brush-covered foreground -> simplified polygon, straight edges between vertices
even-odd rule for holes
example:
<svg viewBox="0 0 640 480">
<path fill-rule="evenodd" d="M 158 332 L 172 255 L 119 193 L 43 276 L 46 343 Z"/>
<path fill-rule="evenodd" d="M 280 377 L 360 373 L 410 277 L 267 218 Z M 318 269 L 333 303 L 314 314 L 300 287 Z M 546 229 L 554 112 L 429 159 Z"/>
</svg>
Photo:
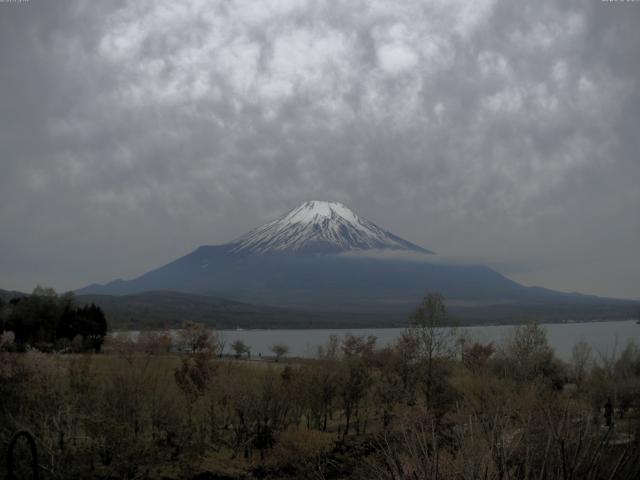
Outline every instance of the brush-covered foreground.
<svg viewBox="0 0 640 480">
<path fill-rule="evenodd" d="M 188 353 L 170 353 L 169 336 L 147 334 L 137 342 L 112 337 L 101 354 L 0 353 L 0 448 L 5 449 L 16 430 L 29 430 L 36 439 L 41 478 L 175 478 L 224 479 L 241 478 L 360 479 L 559 479 L 640 478 L 639 415 L 640 351 L 633 343 L 617 354 L 595 355 L 586 344 L 578 344 L 571 363 L 560 362 L 547 345 L 543 328 L 533 324 L 521 327 L 500 345 L 484 345 L 418 321 L 395 345 L 377 350 L 374 337 L 347 337 L 341 342 L 334 338 L 311 360 L 264 359 L 256 361 L 220 356 L 221 344 L 201 329 L 187 340 Z M 15 457 L 18 478 L 31 478 L 26 444 L 19 442 Z M 0 478 L 8 474 L 3 459 Z"/>
</svg>

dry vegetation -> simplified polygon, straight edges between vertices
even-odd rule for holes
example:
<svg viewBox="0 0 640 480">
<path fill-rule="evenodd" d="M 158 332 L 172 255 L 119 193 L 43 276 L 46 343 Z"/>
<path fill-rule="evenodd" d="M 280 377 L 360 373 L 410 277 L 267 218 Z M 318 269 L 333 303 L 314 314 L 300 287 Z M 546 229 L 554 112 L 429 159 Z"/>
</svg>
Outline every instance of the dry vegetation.
<svg viewBox="0 0 640 480">
<path fill-rule="evenodd" d="M 4 448 L 17 430 L 30 430 L 37 442 L 41 478 L 248 478 L 488 479 L 634 479 L 640 477 L 638 398 L 640 381 L 640 350 L 632 344 L 612 356 L 594 355 L 584 343 L 577 346 L 571 363 L 560 362 L 549 347 L 543 329 L 534 324 L 516 328 L 513 336 L 497 346 L 458 338 L 452 330 L 438 328 L 445 316 L 437 297 L 429 297 L 412 318 L 412 326 L 394 345 L 378 350 L 374 337 L 333 338 L 313 360 L 248 361 L 219 355 L 223 347 L 215 335 L 200 326 L 189 325 L 179 342 L 187 353 L 175 353 L 169 335 L 147 334 L 137 342 L 112 337 L 101 354 L 0 353 L 0 443 Z M 22 441 L 15 452 L 18 471 L 28 472 L 29 459 Z M 602 407 L 611 399 L 611 428 Z"/>
</svg>

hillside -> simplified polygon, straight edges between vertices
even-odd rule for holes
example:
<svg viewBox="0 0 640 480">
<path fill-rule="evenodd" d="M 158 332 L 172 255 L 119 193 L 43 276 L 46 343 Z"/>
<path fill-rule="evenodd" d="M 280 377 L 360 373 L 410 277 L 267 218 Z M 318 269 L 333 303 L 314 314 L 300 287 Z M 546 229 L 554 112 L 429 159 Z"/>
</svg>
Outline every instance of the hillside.
<svg viewBox="0 0 640 480">
<path fill-rule="evenodd" d="M 0 299 L 5 302 L 7 302 L 14 298 L 18 298 L 28 296 L 28 294 L 22 292 L 16 291 L 6 290 L 0 289 Z"/>
<path fill-rule="evenodd" d="M 285 328 L 355 328 L 406 327 L 408 323 L 408 313 L 323 312 L 269 307 L 243 303 L 207 296 L 165 291 L 155 291 L 123 296 L 99 295 L 81 295 L 77 296 L 78 304 L 94 303 L 104 310 L 108 320 L 110 330 L 179 328 L 186 321 L 200 322 L 218 329 Z M 612 320 L 631 318 L 637 313 L 638 305 L 631 302 L 627 304 L 618 303 L 593 305 L 558 304 L 517 306 L 507 305 L 467 306 L 449 305 L 448 309 L 452 322 L 462 325 L 526 323 L 530 321 L 549 322 Z"/>
<path fill-rule="evenodd" d="M 252 305 L 209 296 L 167 291 L 154 291 L 122 296 L 100 295 L 77 295 L 77 301 L 81 304 L 94 303 L 104 309 L 111 330 L 128 329 L 148 329 L 179 328 L 187 321 L 199 322 L 219 329 L 250 328 L 305 328 L 372 327 L 385 325 L 402 326 L 406 325 L 406 318 L 399 315 L 369 315 L 353 313 L 322 313 Z"/>
</svg>

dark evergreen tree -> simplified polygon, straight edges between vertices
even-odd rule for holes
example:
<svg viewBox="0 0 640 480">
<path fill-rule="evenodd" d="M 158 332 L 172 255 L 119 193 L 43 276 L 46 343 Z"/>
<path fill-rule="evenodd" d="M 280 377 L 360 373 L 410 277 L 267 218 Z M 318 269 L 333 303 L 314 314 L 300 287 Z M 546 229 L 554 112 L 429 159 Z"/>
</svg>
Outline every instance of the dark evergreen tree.
<svg viewBox="0 0 640 480">
<path fill-rule="evenodd" d="M 79 335 L 82 339 L 82 349 L 99 351 L 107 331 L 107 320 L 101 308 L 93 304 L 79 307 L 75 305 L 73 294 L 58 296 L 53 290 L 37 287 L 31 296 L 11 301 L 11 310 L 3 328 L 14 332 L 16 344 L 23 349 L 29 344 L 43 350 L 51 350 L 59 347 L 60 343 L 69 343 Z"/>
</svg>

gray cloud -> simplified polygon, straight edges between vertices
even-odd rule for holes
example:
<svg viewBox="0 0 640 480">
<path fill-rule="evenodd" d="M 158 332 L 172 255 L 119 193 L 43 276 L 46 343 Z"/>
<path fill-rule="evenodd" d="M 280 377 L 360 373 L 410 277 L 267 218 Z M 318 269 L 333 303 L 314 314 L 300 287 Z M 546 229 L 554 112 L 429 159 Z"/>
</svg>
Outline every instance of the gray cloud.
<svg viewBox="0 0 640 480">
<path fill-rule="evenodd" d="M 2 159 L 0 182 L 0 287 L 30 289 L 36 281 L 64 289 L 138 274 L 201 245 L 224 242 L 309 198 L 340 200 L 364 216 L 410 240 L 445 255 L 485 260 L 523 283 L 639 299 L 640 269 L 636 245 L 640 236 L 639 93 L 640 4 L 551 0 L 528 5 L 504 1 L 469 2 L 357 0 L 346 2 L 301 0 L 223 1 L 49 2 L 33 0 L 22 4 L 0 3 L 0 155 Z"/>
</svg>

